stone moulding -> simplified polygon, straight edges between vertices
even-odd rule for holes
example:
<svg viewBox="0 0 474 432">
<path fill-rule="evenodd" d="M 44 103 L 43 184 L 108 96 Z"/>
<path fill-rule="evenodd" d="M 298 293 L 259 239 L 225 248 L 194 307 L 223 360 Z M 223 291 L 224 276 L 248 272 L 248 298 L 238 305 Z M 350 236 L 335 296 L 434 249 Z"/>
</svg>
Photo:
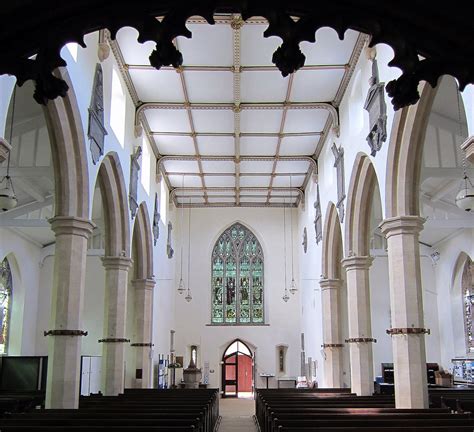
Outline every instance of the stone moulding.
<svg viewBox="0 0 474 432">
<path fill-rule="evenodd" d="M 430 334 L 430 329 L 422 328 L 391 328 L 386 330 L 386 333 L 392 336 L 395 335 L 399 335 L 418 334 Z"/>
<path fill-rule="evenodd" d="M 88 336 L 88 331 L 78 330 L 58 329 L 56 330 L 52 330 L 44 331 L 44 336 Z"/>
<path fill-rule="evenodd" d="M 192 33 L 186 26 L 187 19 L 197 16 L 203 17 L 209 24 L 215 24 L 214 13 L 239 13 L 244 21 L 255 16 L 264 18 L 270 23 L 263 33 L 264 37 L 279 36 L 282 42 L 271 59 L 285 77 L 305 65 L 305 57 L 298 46 L 302 41 L 315 42 L 317 29 L 331 26 L 342 40 L 347 29 L 355 29 L 371 36 L 370 47 L 383 42 L 392 47 L 395 54 L 389 65 L 403 71 L 400 77 L 388 83 L 386 87 L 395 109 L 416 103 L 419 98 L 418 87 L 419 81 L 427 81 L 434 87 L 442 75 L 449 74 L 457 79 L 461 90 L 474 81 L 474 45 L 472 41 L 472 24 L 467 2 L 460 2 L 459 7 L 447 8 L 441 15 L 438 9 L 427 6 L 425 2 L 412 2 L 402 6 L 387 2 L 375 8 L 370 0 L 347 2 L 317 2 L 305 0 L 280 1 L 258 0 L 247 2 L 236 0 L 209 0 L 202 2 L 171 2 L 160 0 L 152 2 L 130 2 L 126 0 L 113 0 L 79 1 L 59 4 L 54 0 L 13 2 L 2 9 L 2 17 L 0 73 L 17 76 L 19 86 L 31 78 L 35 83 L 34 99 L 44 105 L 49 100 L 66 95 L 69 87 L 64 80 L 51 74 L 53 70 L 66 64 L 59 54 L 65 43 L 75 42 L 85 47 L 84 36 L 92 31 L 107 28 L 113 40 L 119 29 L 128 26 L 138 29 L 138 42 L 153 41 L 156 45 L 149 58 L 151 65 L 157 69 L 167 65 L 177 68 L 183 64 L 183 56 L 172 42 L 177 36 L 192 37 Z"/>
</svg>

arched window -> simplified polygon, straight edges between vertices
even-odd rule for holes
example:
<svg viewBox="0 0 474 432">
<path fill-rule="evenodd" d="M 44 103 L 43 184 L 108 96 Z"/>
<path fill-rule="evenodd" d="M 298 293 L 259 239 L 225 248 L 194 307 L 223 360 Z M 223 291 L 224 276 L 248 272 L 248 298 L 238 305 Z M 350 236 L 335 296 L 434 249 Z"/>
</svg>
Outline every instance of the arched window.
<svg viewBox="0 0 474 432">
<path fill-rule="evenodd" d="M 7 354 L 8 342 L 9 324 L 11 304 L 12 284 L 12 276 L 10 266 L 6 257 L 0 264 L 0 322 L 1 326 L 0 339 L 0 354 Z"/>
<path fill-rule="evenodd" d="M 474 352 L 474 282 L 472 271 L 473 271 L 473 262 L 468 258 L 463 268 L 462 279 L 463 296 L 464 304 L 464 318 L 466 341 L 466 350 L 468 354 Z"/>
<path fill-rule="evenodd" d="M 264 304 L 263 300 L 264 292 L 264 272 L 264 258 L 261 246 L 254 234 L 241 224 L 235 223 L 220 236 L 214 247 L 212 255 L 212 324 L 239 324 L 264 323 Z"/>
</svg>

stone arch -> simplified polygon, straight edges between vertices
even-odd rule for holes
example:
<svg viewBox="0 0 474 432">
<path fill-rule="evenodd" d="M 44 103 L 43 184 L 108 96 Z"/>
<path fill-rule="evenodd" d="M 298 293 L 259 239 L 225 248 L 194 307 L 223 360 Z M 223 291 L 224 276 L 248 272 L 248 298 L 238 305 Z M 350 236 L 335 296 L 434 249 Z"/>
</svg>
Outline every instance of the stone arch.
<svg viewBox="0 0 474 432">
<path fill-rule="evenodd" d="M 132 250 L 134 265 L 134 279 L 153 279 L 153 250 L 152 233 L 146 203 L 142 202 L 139 207 L 133 229 Z"/>
<path fill-rule="evenodd" d="M 89 219 L 89 177 L 85 139 L 77 100 L 72 83 L 65 68 L 61 68 L 56 71 L 56 75 L 67 82 L 69 89 L 65 97 L 50 100 L 45 107 L 44 112 L 50 138 L 55 184 L 55 216 L 73 216 L 85 219 Z"/>
<path fill-rule="evenodd" d="M 324 225 L 322 253 L 322 274 L 324 278 L 331 279 L 341 279 L 341 261 L 343 257 L 343 251 L 341 227 L 336 207 L 333 202 L 329 202 L 326 213 L 326 217 Z"/>
<path fill-rule="evenodd" d="M 114 152 L 110 152 L 104 158 L 100 166 L 97 179 L 103 199 L 103 203 L 105 224 L 105 256 L 119 256 L 130 257 L 130 232 L 128 218 L 128 203 L 124 177 L 118 155 Z"/>
<path fill-rule="evenodd" d="M 351 176 L 348 195 L 348 199 L 347 216 L 345 230 L 345 255 L 350 256 L 354 255 L 359 256 L 369 256 L 370 250 L 370 238 L 369 234 L 370 226 L 370 216 L 374 195 L 378 182 L 376 173 L 373 165 L 370 159 L 366 154 L 359 152 L 356 157 Z"/>
<path fill-rule="evenodd" d="M 386 218 L 410 215 L 414 216 L 419 215 L 419 188 L 421 169 L 423 147 L 427 125 L 436 92 L 428 83 L 422 83 L 420 91 L 420 99 L 418 103 L 402 109 L 395 113 L 389 145 L 386 170 Z"/>
</svg>

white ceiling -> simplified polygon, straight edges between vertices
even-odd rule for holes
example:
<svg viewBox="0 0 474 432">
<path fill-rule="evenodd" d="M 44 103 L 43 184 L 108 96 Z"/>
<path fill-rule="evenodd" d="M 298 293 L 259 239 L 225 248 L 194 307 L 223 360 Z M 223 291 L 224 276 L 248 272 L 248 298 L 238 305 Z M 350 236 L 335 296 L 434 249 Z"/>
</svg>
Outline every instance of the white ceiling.
<svg viewBox="0 0 474 432">
<path fill-rule="evenodd" d="M 332 118 L 326 104 L 336 107 L 344 90 L 365 37 L 354 31 L 347 31 L 344 40 L 340 41 L 335 31 L 328 28 L 318 30 L 315 44 L 302 43 L 301 48 L 307 58 L 305 68 L 284 78 L 271 61 L 273 53 L 282 42 L 278 37 L 263 38 L 263 33 L 269 24 L 263 19 L 254 18 L 243 23 L 238 15 L 216 16 L 216 25 L 211 26 L 199 18 L 189 19 L 187 26 L 192 33 L 192 39 L 178 37 L 175 43 L 183 55 L 184 65 L 177 71 L 167 66 L 158 71 L 149 65 L 149 56 L 154 47 L 152 43 L 138 44 L 136 30 L 127 27 L 118 32 L 115 48 L 122 54 L 116 57 L 138 99 L 138 121 L 144 123 L 159 161 L 158 166 L 172 192 L 176 204 L 261 206 L 270 205 L 296 205 L 302 197 L 301 193 L 315 168 L 314 160 L 318 145 L 331 125 Z M 183 182 L 186 189 L 180 192 Z"/>
</svg>

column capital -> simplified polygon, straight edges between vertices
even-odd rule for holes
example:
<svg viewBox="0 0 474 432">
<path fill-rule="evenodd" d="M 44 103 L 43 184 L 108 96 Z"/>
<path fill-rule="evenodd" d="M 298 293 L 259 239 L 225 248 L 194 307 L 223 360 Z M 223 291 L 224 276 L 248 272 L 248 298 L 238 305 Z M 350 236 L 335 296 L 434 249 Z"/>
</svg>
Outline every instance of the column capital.
<svg viewBox="0 0 474 432">
<path fill-rule="evenodd" d="M 106 270 L 113 269 L 123 270 L 127 270 L 131 267 L 133 262 L 131 258 L 123 256 L 105 256 L 101 258 L 104 266 Z"/>
<path fill-rule="evenodd" d="M 472 163 L 474 163 L 474 135 L 473 135 L 469 137 L 468 137 L 465 142 L 461 145 L 461 149 L 465 152 L 466 156 L 467 159 Z"/>
<path fill-rule="evenodd" d="M 422 230 L 425 219 L 419 216 L 406 215 L 404 216 L 400 216 L 384 219 L 379 226 L 382 232 L 387 238 L 394 235 L 411 234 L 418 234 Z"/>
<path fill-rule="evenodd" d="M 364 269 L 369 269 L 374 259 L 373 257 L 369 256 L 357 256 L 353 255 L 343 259 L 341 263 L 345 269 L 349 271 L 352 270 L 361 269 L 366 270 Z"/>
<path fill-rule="evenodd" d="M 51 225 L 51 228 L 54 232 L 56 236 L 61 235 L 76 235 L 81 236 L 87 239 L 96 225 L 90 220 L 73 216 L 56 216 L 48 220 Z"/>
<path fill-rule="evenodd" d="M 341 279 L 337 279 L 321 278 L 319 282 L 320 286 L 322 290 L 329 289 L 336 289 L 341 287 L 342 283 Z"/>
<path fill-rule="evenodd" d="M 132 286 L 136 289 L 153 290 L 153 287 L 154 289 L 156 283 L 154 279 L 150 278 L 146 279 L 135 279 L 131 281 Z"/>
</svg>

